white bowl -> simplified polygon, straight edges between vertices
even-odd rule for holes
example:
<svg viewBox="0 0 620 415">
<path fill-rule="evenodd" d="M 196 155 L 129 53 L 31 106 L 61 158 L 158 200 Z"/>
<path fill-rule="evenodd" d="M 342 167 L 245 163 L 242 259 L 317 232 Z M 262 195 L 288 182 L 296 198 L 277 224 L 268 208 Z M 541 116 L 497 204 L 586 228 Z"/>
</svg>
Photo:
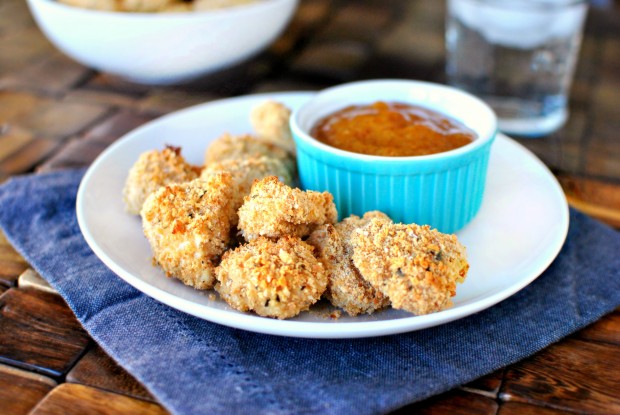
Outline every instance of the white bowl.
<svg viewBox="0 0 620 415">
<path fill-rule="evenodd" d="M 266 0 L 220 10 L 171 13 L 141 13 L 100 11 L 68 6 L 52 0 L 28 0 L 29 7 L 38 25 L 53 44 L 70 57 L 85 65 L 101 71 L 111 73 L 139 83 L 154 84 L 171 84 L 190 80 L 241 62 L 256 54 L 271 44 L 287 25 L 297 6 L 298 0 Z"/>
</svg>

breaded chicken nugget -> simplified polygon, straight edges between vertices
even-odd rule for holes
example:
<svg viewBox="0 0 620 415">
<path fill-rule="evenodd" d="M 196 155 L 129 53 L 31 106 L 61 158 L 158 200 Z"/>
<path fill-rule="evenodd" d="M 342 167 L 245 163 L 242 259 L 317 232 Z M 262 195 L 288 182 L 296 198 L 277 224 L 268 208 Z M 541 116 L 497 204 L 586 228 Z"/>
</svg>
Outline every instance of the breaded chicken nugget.
<svg viewBox="0 0 620 415">
<path fill-rule="evenodd" d="M 351 258 L 353 250 L 350 241 L 351 233 L 356 229 L 365 225 L 374 217 L 379 217 L 391 221 L 385 214 L 377 211 L 365 213 L 363 218 L 353 215 L 334 225 L 328 224 L 321 226 L 311 233 L 306 242 L 315 247 L 316 255 L 323 264 L 328 276 L 328 285 L 324 296 L 335 306 L 344 309 L 349 315 L 353 316 L 364 313 L 370 314 L 389 305 L 389 299 L 363 279 L 354 265 Z"/>
<path fill-rule="evenodd" d="M 123 193 L 125 206 L 127 211 L 132 214 L 139 214 L 143 204 L 147 197 L 154 191 L 163 186 L 174 183 L 180 183 L 193 180 L 198 177 L 200 169 L 187 163 L 181 154 L 181 149 L 177 147 L 168 146 L 161 151 L 154 150 L 141 154 L 130 170 L 124 186 Z"/>
<path fill-rule="evenodd" d="M 250 117 L 250 121 L 255 132 L 263 139 L 273 143 L 285 149 L 292 154 L 296 154 L 296 149 L 289 124 L 291 110 L 282 103 L 272 100 L 268 100 L 256 106 L 251 110 Z"/>
<path fill-rule="evenodd" d="M 294 173 L 295 164 L 291 155 L 285 150 L 277 145 L 250 134 L 236 135 L 226 133 L 210 143 L 205 153 L 205 165 L 230 159 L 241 159 L 264 156 L 275 158 L 282 160 L 289 169 Z"/>
<path fill-rule="evenodd" d="M 59 2 L 70 6 L 85 8 L 89 9 L 111 11 L 116 11 L 120 10 L 117 0 L 59 0 Z"/>
<path fill-rule="evenodd" d="M 243 203 L 244 197 L 250 193 L 251 187 L 255 180 L 261 179 L 268 176 L 277 176 L 279 180 L 288 185 L 293 185 L 293 179 L 290 172 L 281 160 L 271 157 L 262 156 L 258 157 L 252 157 L 245 159 L 230 159 L 215 163 L 210 164 L 204 168 L 200 176 L 203 178 L 216 172 L 227 171 L 232 175 L 233 183 L 232 211 L 231 224 L 236 227 L 238 221 L 237 211 Z"/>
<path fill-rule="evenodd" d="M 124 11 L 133 12 L 155 12 L 160 11 L 174 3 L 175 3 L 175 0 L 117 0 L 120 10 Z"/>
<path fill-rule="evenodd" d="M 337 211 L 333 201 L 333 196 L 327 192 L 305 191 L 282 184 L 275 176 L 269 176 L 253 183 L 249 196 L 245 197 L 243 205 L 238 211 L 239 219 L 238 227 L 244 237 L 247 241 L 263 236 L 275 238 L 285 235 L 292 235 L 300 237 L 309 235 L 316 227 L 326 223 L 335 223 L 337 219 Z"/>
<path fill-rule="evenodd" d="M 192 2 L 194 10 L 214 10 L 231 7 L 252 3 L 258 0 L 195 0 Z"/>
<path fill-rule="evenodd" d="M 297 237 L 285 236 L 275 241 L 265 238 L 259 238 L 226 253 L 216 271 L 218 282 L 215 288 L 226 302 L 234 308 L 241 311 L 253 311 L 262 316 L 283 319 L 293 317 L 305 310 L 319 300 L 327 285 L 327 278 L 322 264 L 313 256 L 313 248 Z"/>
<path fill-rule="evenodd" d="M 144 233 L 151 246 L 155 261 L 165 272 L 167 276 L 177 278 L 187 285 L 200 289 L 211 289 L 215 282 L 215 268 L 230 239 L 230 203 L 232 196 L 232 176 L 228 173 L 216 173 L 204 179 L 196 179 L 190 182 L 169 185 L 161 188 L 148 197 L 141 212 Z"/>
<path fill-rule="evenodd" d="M 185 1 L 178 0 L 173 3 L 169 4 L 158 10 L 158 12 L 167 12 L 172 13 L 189 12 L 195 10 L 192 6 L 194 6 L 190 3 Z"/>
<path fill-rule="evenodd" d="M 436 312 L 451 306 L 451 299 L 456 293 L 456 284 L 464 281 L 469 267 L 466 257 L 465 249 L 454 235 L 443 234 L 427 226 L 395 224 L 374 218 L 365 226 L 353 232 L 351 238 L 353 250 L 353 261 L 363 278 L 390 298 L 393 308 L 403 309 L 418 315 Z"/>
</svg>

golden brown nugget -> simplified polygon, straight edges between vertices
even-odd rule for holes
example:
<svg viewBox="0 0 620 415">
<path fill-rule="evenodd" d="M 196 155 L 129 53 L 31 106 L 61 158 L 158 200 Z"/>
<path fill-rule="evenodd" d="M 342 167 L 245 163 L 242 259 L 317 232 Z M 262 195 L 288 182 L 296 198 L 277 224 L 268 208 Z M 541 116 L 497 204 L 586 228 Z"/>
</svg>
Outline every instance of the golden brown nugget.
<svg viewBox="0 0 620 415">
<path fill-rule="evenodd" d="M 250 134 L 234 135 L 226 133 L 210 143 L 205 153 L 205 166 L 218 162 L 230 159 L 243 159 L 264 156 L 275 158 L 282 160 L 286 166 L 293 174 L 295 170 L 295 162 L 291 155 L 285 150 L 277 145 Z"/>
<path fill-rule="evenodd" d="M 296 154 L 296 149 L 290 128 L 289 120 L 291 115 L 291 110 L 282 103 L 272 100 L 268 100 L 251 109 L 250 120 L 253 128 L 260 138 L 273 143 L 285 149 L 292 154 Z"/>
<path fill-rule="evenodd" d="M 238 229 L 247 241 L 263 236 L 271 238 L 277 238 L 284 235 L 291 235 L 302 237 L 309 235 L 315 228 L 326 223 L 335 223 L 337 219 L 337 211 L 331 194 L 327 192 L 305 191 L 282 184 L 276 176 L 270 176 L 254 182 L 249 195 L 245 197 L 244 202 L 238 211 L 239 219 Z"/>
<path fill-rule="evenodd" d="M 96 10 L 111 11 L 119 11 L 119 6 L 117 0 L 59 0 L 59 2 L 70 6 L 78 7 Z"/>
<path fill-rule="evenodd" d="M 193 0 L 193 10 L 214 10 L 231 7 L 249 4 L 256 2 L 258 0 Z"/>
<path fill-rule="evenodd" d="M 161 188 L 148 197 L 141 211 L 144 233 L 151 246 L 155 262 L 163 269 L 167 276 L 177 278 L 187 285 L 200 289 L 211 289 L 215 283 L 215 269 L 230 240 L 230 202 L 232 195 L 232 176 L 228 173 L 216 173 L 204 179 L 196 179 L 190 182 L 169 185 Z"/>
<path fill-rule="evenodd" d="M 234 308 L 241 311 L 253 311 L 262 316 L 284 319 L 294 317 L 319 300 L 327 285 L 327 277 L 321 263 L 313 254 L 313 248 L 299 238 L 291 236 L 285 236 L 275 241 L 265 238 L 259 238 L 226 253 L 216 271 L 218 282 L 215 288 L 226 302 Z"/>
<path fill-rule="evenodd" d="M 138 215 L 146 198 L 153 192 L 161 187 L 169 184 L 190 181 L 198 177 L 200 169 L 187 163 L 181 154 L 181 148 L 169 146 L 161 151 L 154 150 L 141 154 L 130 170 L 123 189 L 123 197 L 126 209 L 129 213 Z"/>
<path fill-rule="evenodd" d="M 162 10 L 177 2 L 174 0 L 117 0 L 120 10 L 130 12 L 157 12 Z"/>
<path fill-rule="evenodd" d="M 381 215 L 385 220 L 390 221 L 387 216 L 379 212 L 368 212 L 363 218 L 353 215 L 334 225 L 329 224 L 323 225 L 314 230 L 306 242 L 315 247 L 315 253 L 324 266 L 328 277 L 328 286 L 324 295 L 334 306 L 344 309 L 349 315 L 354 316 L 364 313 L 370 314 L 389 305 L 389 299 L 362 278 L 352 261 L 352 248 L 350 242 L 350 235 L 356 229 L 366 224 L 374 215 Z"/>
<path fill-rule="evenodd" d="M 192 3 L 188 2 L 180 1 L 175 1 L 175 2 L 161 8 L 158 12 L 167 12 L 172 13 L 189 12 L 193 10 L 194 10 L 193 7 Z"/>
<path fill-rule="evenodd" d="M 60 2 L 73 6 L 98 10 L 132 12 L 154 12 L 161 11 L 174 4 L 177 3 L 177 0 L 60 0 Z"/>
<path fill-rule="evenodd" d="M 238 217 L 237 212 L 243 203 L 244 197 L 250 193 L 251 187 L 255 180 L 258 180 L 268 176 L 277 176 L 280 181 L 288 185 L 292 185 L 293 179 L 290 172 L 281 160 L 271 157 L 261 156 L 259 157 L 252 157 L 245 159 L 230 159 L 208 165 L 202 170 L 201 177 L 203 178 L 216 172 L 227 171 L 232 175 L 233 183 L 232 210 L 231 225 L 236 226 L 238 222 Z"/>
<path fill-rule="evenodd" d="M 456 284 L 464 281 L 469 265 L 466 259 L 465 249 L 454 235 L 443 234 L 427 226 L 395 224 L 376 218 L 365 226 L 353 232 L 351 238 L 353 250 L 353 261 L 362 276 L 376 288 L 389 297 L 393 308 L 403 309 L 418 315 L 427 314 L 441 310 L 451 306 L 451 299 L 456 293 Z"/>
</svg>

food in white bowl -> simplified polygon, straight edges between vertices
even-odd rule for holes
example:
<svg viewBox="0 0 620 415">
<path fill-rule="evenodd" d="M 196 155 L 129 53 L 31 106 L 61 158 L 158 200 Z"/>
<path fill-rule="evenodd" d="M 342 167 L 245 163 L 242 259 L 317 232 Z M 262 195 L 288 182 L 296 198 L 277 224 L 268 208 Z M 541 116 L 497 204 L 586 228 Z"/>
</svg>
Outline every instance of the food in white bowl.
<svg viewBox="0 0 620 415">
<path fill-rule="evenodd" d="M 57 0 L 66 5 L 85 8 L 89 9 L 111 11 L 138 12 L 179 12 L 201 10 L 213 10 L 247 4 L 261 0 Z"/>
<path fill-rule="evenodd" d="M 135 82 L 147 84 L 171 84 L 189 81 L 204 75 L 232 66 L 250 58 L 269 46 L 285 28 L 297 7 L 298 0 L 264 0 L 228 8 L 184 13 L 154 13 L 105 11 L 69 6 L 54 0 L 27 0 L 31 13 L 42 31 L 57 48 L 83 65 L 122 77 Z"/>
</svg>

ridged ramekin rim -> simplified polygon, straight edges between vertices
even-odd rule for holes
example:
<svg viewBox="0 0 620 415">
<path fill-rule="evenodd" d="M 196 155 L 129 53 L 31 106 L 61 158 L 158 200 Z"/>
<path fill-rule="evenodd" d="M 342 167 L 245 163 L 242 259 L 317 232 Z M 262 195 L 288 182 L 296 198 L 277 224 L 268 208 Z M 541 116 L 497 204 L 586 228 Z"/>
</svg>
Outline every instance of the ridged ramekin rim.
<svg viewBox="0 0 620 415">
<path fill-rule="evenodd" d="M 411 163 L 417 161 L 422 161 L 426 162 L 448 160 L 465 156 L 475 151 L 494 139 L 498 132 L 496 115 L 490 107 L 480 99 L 471 94 L 446 85 L 424 81 L 397 79 L 379 79 L 375 80 L 359 81 L 337 85 L 320 91 L 307 102 L 292 112 L 290 119 L 290 127 L 294 140 L 303 142 L 309 146 L 343 159 L 366 161 L 379 161 L 386 164 L 394 164 Z M 352 152 L 335 148 L 317 140 L 299 126 L 298 121 L 299 115 L 316 99 L 326 94 L 346 88 L 357 88 L 367 86 L 375 86 L 381 84 L 396 85 L 400 83 L 410 86 L 417 86 L 428 88 L 439 89 L 465 97 L 480 105 L 489 114 L 490 132 L 483 137 L 479 137 L 466 145 L 449 151 L 427 155 L 416 156 L 394 157 L 371 155 Z M 390 100 L 389 97 L 380 97 L 376 100 Z"/>
</svg>

